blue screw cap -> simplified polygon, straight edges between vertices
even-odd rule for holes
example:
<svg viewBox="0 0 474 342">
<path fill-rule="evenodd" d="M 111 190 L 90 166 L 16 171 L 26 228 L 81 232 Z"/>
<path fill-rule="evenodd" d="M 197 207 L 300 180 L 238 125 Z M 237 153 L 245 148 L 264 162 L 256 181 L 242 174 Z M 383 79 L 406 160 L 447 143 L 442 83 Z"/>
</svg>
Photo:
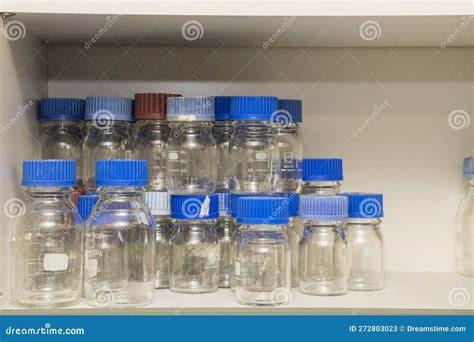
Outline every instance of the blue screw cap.
<svg viewBox="0 0 474 342">
<path fill-rule="evenodd" d="M 222 216 L 231 216 L 231 193 L 218 193 L 219 205 L 219 215 Z"/>
<path fill-rule="evenodd" d="M 39 101 L 38 116 L 38 120 L 43 121 L 79 121 L 84 120 L 85 108 L 85 100 L 81 99 L 71 98 L 44 98 Z"/>
<path fill-rule="evenodd" d="M 214 97 L 169 97 L 167 103 L 167 121 L 215 121 L 215 101 Z"/>
<path fill-rule="evenodd" d="M 348 218 L 380 218 L 384 216 L 383 205 L 383 194 L 367 193 L 343 193 L 342 196 L 346 196 L 348 199 Z"/>
<path fill-rule="evenodd" d="M 82 195 L 84 196 L 79 196 L 77 202 L 77 208 L 78 212 L 82 219 L 85 224 L 87 221 L 95 205 L 98 201 L 99 197 L 98 195 Z"/>
<path fill-rule="evenodd" d="M 22 185 L 29 187 L 67 187 L 76 185 L 76 161 L 72 160 L 23 160 L 23 166 Z"/>
<path fill-rule="evenodd" d="M 250 121 L 254 120 L 259 121 L 272 121 L 272 115 L 277 112 L 278 106 L 278 98 L 271 96 L 233 96 L 230 101 L 230 114 L 231 120 L 246 121 Z"/>
<path fill-rule="evenodd" d="M 328 221 L 345 221 L 348 217 L 348 198 L 345 196 L 323 196 L 305 195 L 301 195 L 300 198 L 299 213 L 299 217 L 303 220 Z"/>
<path fill-rule="evenodd" d="M 330 158 L 332 159 L 303 159 L 303 181 L 343 181 L 343 163 L 342 159 Z"/>
<path fill-rule="evenodd" d="M 470 157 L 469 158 L 465 158 L 463 164 L 464 173 L 464 177 L 466 180 L 470 180 L 474 179 L 474 158 Z"/>
<path fill-rule="evenodd" d="M 120 97 L 86 97 L 85 114 L 85 120 L 96 121 L 100 123 L 104 122 L 123 121 L 132 121 L 133 105 L 133 100 L 128 98 Z"/>
<path fill-rule="evenodd" d="M 238 199 L 237 206 L 237 223 L 241 224 L 264 225 L 274 225 L 287 224 L 289 221 L 289 214 L 288 207 L 283 197 L 242 197 Z"/>
<path fill-rule="evenodd" d="M 301 123 L 302 121 L 302 100 L 294 99 L 279 99 L 278 102 L 278 111 L 282 112 L 283 113 L 287 113 L 290 117 L 291 122 L 296 123 Z"/>
<path fill-rule="evenodd" d="M 171 195 L 171 218 L 186 220 L 202 220 L 219 218 L 219 209 L 218 207 L 219 201 L 217 193 L 210 195 Z"/>
<path fill-rule="evenodd" d="M 148 184 L 147 169 L 147 160 L 96 160 L 96 186 L 144 186 Z"/>
<path fill-rule="evenodd" d="M 215 99 L 215 120 L 218 121 L 225 121 L 230 120 L 230 110 L 231 96 L 216 96 Z"/>
</svg>

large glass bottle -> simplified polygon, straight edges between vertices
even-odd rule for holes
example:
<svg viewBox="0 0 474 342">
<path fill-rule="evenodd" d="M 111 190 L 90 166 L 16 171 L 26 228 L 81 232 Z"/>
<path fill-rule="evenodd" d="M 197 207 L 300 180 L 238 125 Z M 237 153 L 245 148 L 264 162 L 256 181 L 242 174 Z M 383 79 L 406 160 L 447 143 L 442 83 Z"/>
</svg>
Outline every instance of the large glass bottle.
<svg viewBox="0 0 474 342">
<path fill-rule="evenodd" d="M 458 227 L 458 272 L 463 275 L 471 277 L 474 277 L 474 158 L 464 158 L 464 178 L 467 184 L 467 191 L 459 206 L 458 211 L 457 223 Z"/>
</svg>

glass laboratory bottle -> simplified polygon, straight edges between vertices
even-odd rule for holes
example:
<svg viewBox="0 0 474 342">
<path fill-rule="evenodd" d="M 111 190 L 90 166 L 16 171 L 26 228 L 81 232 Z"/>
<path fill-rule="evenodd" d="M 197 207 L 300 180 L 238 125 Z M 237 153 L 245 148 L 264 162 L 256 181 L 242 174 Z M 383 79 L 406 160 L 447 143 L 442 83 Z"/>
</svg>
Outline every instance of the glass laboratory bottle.
<svg viewBox="0 0 474 342">
<path fill-rule="evenodd" d="M 156 275 L 155 282 L 155 288 L 169 288 L 170 269 L 171 261 L 171 237 L 173 230 L 173 223 L 170 217 L 170 203 L 169 194 L 166 192 L 153 192 L 149 191 L 144 193 L 144 199 L 151 211 L 156 223 L 155 236 L 156 251 L 155 260 Z"/>
<path fill-rule="evenodd" d="M 322 196 L 327 195 L 336 195 L 340 193 L 340 186 L 343 179 L 343 166 L 342 159 L 303 159 L 303 170 L 301 194 L 309 194 Z"/>
<path fill-rule="evenodd" d="M 171 218 L 175 220 L 171 242 L 171 255 L 170 288 L 172 292 L 187 293 L 205 293 L 217 291 L 219 280 L 219 267 L 220 253 L 219 240 L 217 236 L 215 221 L 218 217 L 218 195 L 171 195 Z"/>
<path fill-rule="evenodd" d="M 471 277 L 474 277 L 474 195 L 474 158 L 464 158 L 464 178 L 468 187 L 467 191 L 458 209 L 457 226 L 458 224 L 458 272 L 463 275 Z"/>
<path fill-rule="evenodd" d="M 219 203 L 219 218 L 217 219 L 216 226 L 217 235 L 219 240 L 220 248 L 219 280 L 219 287 L 227 288 L 231 286 L 231 280 L 232 268 L 234 264 L 232 260 L 234 258 L 233 254 L 236 250 L 231 246 L 234 242 L 233 239 L 235 232 L 235 220 L 231 215 L 231 193 L 218 193 Z"/>
<path fill-rule="evenodd" d="M 238 199 L 237 222 L 240 226 L 240 235 L 236 250 L 235 271 L 236 291 L 237 301 L 242 304 L 260 306 L 272 306 L 288 304 L 291 296 L 290 251 L 287 236 L 289 218 L 288 213 L 288 208 L 281 197 L 242 197 Z"/>
<path fill-rule="evenodd" d="M 382 289 L 385 284 L 385 280 L 383 256 L 383 237 L 380 229 L 381 219 L 383 216 L 383 194 L 355 193 L 345 193 L 344 196 L 348 197 L 348 218 L 346 226 L 346 236 L 351 263 L 349 278 L 349 289 L 354 290 L 369 291 Z"/>
<path fill-rule="evenodd" d="M 325 296 L 346 294 L 348 290 L 348 275 L 349 259 L 344 229 L 344 222 L 347 218 L 347 196 L 330 196 L 300 195 L 300 201 L 299 216 L 304 225 L 304 231 L 300 246 L 300 281 L 299 290 L 304 294 Z"/>
<path fill-rule="evenodd" d="M 167 157 L 166 164 L 168 193 L 185 195 L 196 194 L 210 194 L 215 192 L 217 179 L 216 156 L 217 150 L 215 141 L 212 135 L 212 129 L 214 118 L 214 97 L 194 97 L 190 98 L 180 97 L 173 97 L 168 99 L 167 110 L 167 117 L 171 130 L 167 145 Z"/>
<path fill-rule="evenodd" d="M 155 283 L 155 222 L 148 208 L 143 199 L 143 190 L 147 183 L 147 162 L 143 160 L 97 160 L 96 165 L 96 183 L 98 187 L 99 200 L 92 211 L 90 225 L 86 226 L 84 284 L 86 301 L 89 305 L 97 307 L 136 307 L 143 306 L 151 302 Z"/>
<path fill-rule="evenodd" d="M 137 152 L 137 158 L 147 160 L 148 164 L 148 173 L 149 181 L 147 191 L 157 191 L 162 192 L 166 191 L 166 144 L 169 137 L 170 130 L 166 118 L 167 101 L 168 97 L 177 96 L 181 96 L 176 94 L 152 93 L 143 93 L 139 94 L 135 94 L 135 109 L 133 117 L 135 121 L 135 132 L 133 138 L 134 148 Z"/>
<path fill-rule="evenodd" d="M 299 191 L 300 183 L 302 172 L 303 146 L 299 136 L 299 125 L 302 121 L 302 100 L 283 99 L 278 101 L 278 110 L 274 114 L 272 118 L 276 125 L 277 131 L 278 153 L 279 177 L 276 192 L 281 193 L 294 193 Z"/>
<path fill-rule="evenodd" d="M 17 305 L 34 308 L 55 308 L 73 305 L 79 302 L 81 294 L 83 250 L 83 228 L 82 221 L 70 199 L 76 180 L 76 166 L 74 160 L 24 160 L 23 165 L 23 176 L 22 185 L 26 188 L 27 203 L 20 202 L 16 204 L 21 208 L 22 215 L 15 220 L 12 242 L 12 295 Z"/>
<path fill-rule="evenodd" d="M 231 96 L 217 96 L 215 99 L 215 118 L 216 120 L 213 129 L 213 134 L 217 147 L 217 192 L 221 193 L 225 193 L 229 192 L 229 172 L 231 169 L 229 151 L 229 144 L 233 131 L 233 126 L 230 117 L 230 106 Z"/>
<path fill-rule="evenodd" d="M 133 104 L 132 99 L 116 97 L 86 97 L 85 119 L 87 122 L 87 132 L 83 147 L 83 178 L 85 186 L 88 191 L 95 191 L 97 188 L 95 182 L 95 164 L 97 160 L 132 159 L 134 156 L 134 150 L 131 138 L 131 132 L 132 110 Z"/>
<path fill-rule="evenodd" d="M 264 96 L 236 96 L 231 98 L 231 116 L 234 121 L 234 129 L 232 137 L 229 143 L 231 166 L 229 173 L 230 180 L 229 185 L 231 192 L 239 194 L 248 193 L 274 193 L 277 187 L 278 177 L 278 146 L 276 138 L 276 128 L 271 116 L 277 109 L 277 98 Z"/>
</svg>

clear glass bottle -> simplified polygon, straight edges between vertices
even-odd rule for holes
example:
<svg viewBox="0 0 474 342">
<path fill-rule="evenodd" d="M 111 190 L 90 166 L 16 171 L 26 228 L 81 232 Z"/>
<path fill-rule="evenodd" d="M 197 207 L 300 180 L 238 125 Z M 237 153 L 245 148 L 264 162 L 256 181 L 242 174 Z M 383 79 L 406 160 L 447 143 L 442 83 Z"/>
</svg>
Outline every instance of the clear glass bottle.
<svg viewBox="0 0 474 342">
<path fill-rule="evenodd" d="M 234 121 L 234 131 L 229 146 L 231 163 L 229 173 L 229 186 L 232 193 L 242 194 L 251 193 L 275 193 L 278 181 L 278 144 L 276 138 L 277 129 L 272 121 L 272 115 L 277 109 L 277 98 L 262 96 L 236 96 L 231 98 L 231 117 Z"/>
<path fill-rule="evenodd" d="M 342 159 L 303 159 L 303 172 L 302 181 L 303 179 L 301 194 L 309 194 L 321 196 L 328 195 L 336 195 L 340 193 L 340 186 L 343 179 L 343 166 Z"/>
<path fill-rule="evenodd" d="M 233 131 L 232 121 L 230 121 L 230 104 L 231 96 L 217 96 L 215 99 L 215 117 L 216 121 L 213 128 L 213 135 L 217 145 L 217 192 L 221 193 L 225 193 L 229 191 L 229 172 L 230 168 L 229 148 L 229 144 Z"/>
<path fill-rule="evenodd" d="M 212 128 L 215 117 L 214 112 L 214 97 L 196 97 L 190 98 L 174 97 L 168 99 L 167 116 L 171 131 L 167 144 L 167 159 L 166 163 L 167 173 L 167 190 L 172 194 L 188 195 L 193 194 L 210 194 L 216 191 L 217 176 L 216 159 L 217 150 L 216 143 L 212 135 Z"/>
<path fill-rule="evenodd" d="M 322 296 L 347 294 L 348 289 L 348 276 L 350 260 L 348 254 L 348 249 L 344 229 L 344 222 L 348 216 L 347 196 L 330 196 L 300 195 L 300 202 L 299 215 L 304 225 L 304 231 L 300 246 L 300 292 L 305 294 Z"/>
<path fill-rule="evenodd" d="M 86 302 L 91 306 L 100 307 L 137 307 L 146 305 L 152 301 L 155 282 L 155 222 L 148 208 L 143 199 L 143 190 L 147 183 L 147 162 L 143 160 L 98 160 L 96 164 L 96 183 L 98 187 L 99 199 L 91 214 L 91 224 L 86 227 L 85 259 L 84 278 Z"/>
<path fill-rule="evenodd" d="M 287 236 L 288 226 L 288 208 L 284 203 L 284 199 L 280 197 L 242 197 L 238 199 L 237 222 L 240 226 L 240 238 L 237 245 L 236 251 L 235 270 L 236 290 L 237 301 L 242 304 L 260 306 L 271 306 L 288 304 L 291 298 L 290 249 Z"/>
<path fill-rule="evenodd" d="M 108 160 L 131 159 L 135 157 L 135 152 L 131 138 L 131 134 L 132 108 L 133 104 L 131 99 L 115 97 L 88 97 L 86 100 L 85 119 L 87 122 L 87 132 L 83 147 L 83 178 L 85 186 L 88 191 L 95 191 L 97 188 L 95 182 L 95 166 L 96 160 Z"/>
<path fill-rule="evenodd" d="M 474 158 L 464 158 L 464 178 L 468 187 L 466 194 L 458 208 L 457 224 L 458 226 L 458 272 L 465 276 L 474 277 L 474 216 Z"/>
<path fill-rule="evenodd" d="M 147 189 L 149 191 L 157 191 L 161 192 L 166 191 L 166 144 L 169 138 L 170 129 L 166 121 L 166 107 L 168 97 L 181 96 L 176 94 L 152 93 L 142 93 L 140 94 L 135 94 L 135 109 L 133 117 L 136 122 L 135 127 L 135 131 L 133 136 L 134 148 L 137 152 L 137 158 L 147 160 L 148 164 L 148 169 L 149 183 Z"/>
<path fill-rule="evenodd" d="M 219 287 L 227 288 L 231 286 L 231 280 L 232 268 L 234 264 L 232 261 L 235 250 L 232 246 L 235 232 L 235 220 L 231 215 L 231 209 L 230 205 L 231 193 L 219 193 L 219 217 L 216 224 L 217 235 L 220 243 L 220 255 L 219 278 Z"/>
<path fill-rule="evenodd" d="M 26 190 L 27 200 L 24 210 L 24 214 L 15 221 L 12 239 L 12 297 L 18 305 L 33 308 L 55 308 L 69 306 L 79 303 L 81 293 L 84 231 L 81 218 L 70 199 L 76 180 L 76 166 L 74 160 L 24 160 L 23 165 L 23 177 L 22 184 Z"/>
<path fill-rule="evenodd" d="M 350 193 L 344 194 L 348 199 L 348 208 L 349 216 L 346 226 L 346 237 L 350 254 L 351 264 L 349 278 L 349 290 L 370 291 L 383 289 L 385 285 L 385 280 L 383 256 L 383 237 L 380 229 L 381 219 L 383 216 L 383 194 Z"/>
<path fill-rule="evenodd" d="M 84 138 L 82 130 L 82 123 L 84 119 L 85 100 L 81 99 L 67 98 L 44 98 L 39 101 L 38 119 L 40 123 L 39 154 L 39 159 L 43 159 L 76 160 L 76 189 L 81 192 L 82 182 L 82 146 Z"/>
<path fill-rule="evenodd" d="M 172 237 L 171 256 L 170 287 L 171 291 L 182 293 L 205 293 L 217 291 L 219 280 L 219 270 L 220 250 L 219 241 L 216 231 L 215 221 L 218 217 L 218 195 L 171 195 L 171 218 L 175 220 Z"/>
<path fill-rule="evenodd" d="M 277 131 L 277 138 L 279 154 L 278 162 L 279 166 L 279 177 L 276 192 L 281 193 L 294 193 L 299 191 L 300 183 L 302 172 L 303 146 L 299 136 L 299 125 L 302 121 L 302 101 L 291 99 L 280 99 L 278 102 L 278 111 L 273 114 L 272 119 L 276 123 Z"/>
<path fill-rule="evenodd" d="M 171 238 L 173 230 L 173 223 L 170 217 L 170 205 L 169 194 L 166 192 L 146 192 L 144 195 L 144 199 L 151 211 L 156 223 L 156 254 L 155 265 L 156 271 L 155 288 L 169 288 L 170 269 L 171 261 Z"/>
</svg>

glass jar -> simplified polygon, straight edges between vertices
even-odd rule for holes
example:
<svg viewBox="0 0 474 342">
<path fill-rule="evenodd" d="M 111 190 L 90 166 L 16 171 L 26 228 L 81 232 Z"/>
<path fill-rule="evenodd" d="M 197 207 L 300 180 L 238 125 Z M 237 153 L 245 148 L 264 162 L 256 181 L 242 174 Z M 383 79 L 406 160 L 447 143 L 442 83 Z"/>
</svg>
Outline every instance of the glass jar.
<svg viewBox="0 0 474 342">
<path fill-rule="evenodd" d="M 328 196 L 300 195 L 300 210 L 299 215 L 304 225 L 304 231 L 300 246 L 300 281 L 299 290 L 304 294 L 325 296 L 346 294 L 348 290 L 348 284 L 349 260 L 347 244 L 344 229 L 344 222 L 347 218 L 347 196 Z"/>
<path fill-rule="evenodd" d="M 303 146 L 299 136 L 299 125 L 302 121 L 302 100 L 283 99 L 285 100 L 278 100 L 278 110 L 271 117 L 276 124 L 277 130 L 277 139 L 279 155 L 278 161 L 279 167 L 279 177 L 276 192 L 281 193 L 294 193 L 299 191 L 300 183 L 302 172 Z"/>
<path fill-rule="evenodd" d="M 181 96 L 176 94 L 150 93 L 144 93 L 140 94 L 135 94 L 135 109 L 133 117 L 136 122 L 135 127 L 135 132 L 133 136 L 134 148 L 137 152 L 137 157 L 141 159 L 147 160 L 149 181 L 147 191 L 157 191 L 161 192 L 166 191 L 166 144 L 168 140 L 170 131 L 169 127 L 166 121 L 166 106 L 168 97 L 177 96 Z"/>
<path fill-rule="evenodd" d="M 227 288 L 231 286 L 231 280 L 232 268 L 234 264 L 232 261 L 235 249 L 232 248 L 235 226 L 235 219 L 231 217 L 231 210 L 230 203 L 231 193 L 219 193 L 219 217 L 217 220 L 216 227 L 217 235 L 219 240 L 220 248 L 219 280 L 219 287 Z"/>
<path fill-rule="evenodd" d="M 464 158 L 464 178 L 468 187 L 467 191 L 458 208 L 457 221 L 458 229 L 458 272 L 465 276 L 474 277 L 474 216 L 474 158 Z"/>
<path fill-rule="evenodd" d="M 349 279 L 349 289 L 366 291 L 379 290 L 383 288 L 385 284 L 384 266 L 383 259 L 383 237 L 380 229 L 381 219 L 383 216 L 383 194 L 346 193 L 348 194 L 342 194 L 348 198 L 349 217 L 346 226 L 346 236 L 350 253 L 351 265 Z"/>
<path fill-rule="evenodd" d="M 321 196 L 328 195 L 336 195 L 340 193 L 340 183 L 343 179 L 343 166 L 342 159 L 303 159 L 303 176 L 302 178 L 303 182 L 301 192 L 301 194 L 309 194 Z"/>
<path fill-rule="evenodd" d="M 231 164 L 229 172 L 229 186 L 232 193 L 242 194 L 251 193 L 272 193 L 276 190 L 278 179 L 278 146 L 276 138 L 276 129 L 271 116 L 277 109 L 277 97 L 251 96 L 236 96 L 231 98 L 231 117 L 234 122 L 234 131 L 229 146 Z"/>
<path fill-rule="evenodd" d="M 96 191 L 95 178 L 95 166 L 96 160 L 133 159 L 135 152 L 131 138 L 131 126 L 129 122 L 132 121 L 132 100 L 127 98 L 105 97 L 88 97 L 86 100 L 85 119 L 87 121 L 87 134 L 84 142 L 83 161 L 83 177 L 86 189 L 90 191 Z"/>
<path fill-rule="evenodd" d="M 208 97 L 184 98 L 174 97 L 168 99 L 168 119 L 171 130 L 167 145 L 167 159 L 166 163 L 167 173 L 167 185 L 169 193 L 182 195 L 197 194 L 210 194 L 215 192 L 217 180 L 216 157 L 217 150 L 215 141 L 212 135 L 212 127 L 214 119 L 214 97 Z"/>
<path fill-rule="evenodd" d="M 205 293 L 217 291 L 219 280 L 219 270 L 220 250 L 218 237 L 216 231 L 215 220 L 218 216 L 218 195 L 171 195 L 171 218 L 175 220 L 171 240 L 171 257 L 170 288 L 172 292 L 187 293 Z"/>
<path fill-rule="evenodd" d="M 33 308 L 56 308 L 74 305 L 78 303 L 81 295 L 83 248 L 83 228 L 82 221 L 70 199 L 76 180 L 76 166 L 74 160 L 24 160 L 23 165 L 23 177 L 22 184 L 26 189 L 27 201 L 24 207 L 24 214 L 15 221 L 12 240 L 12 297 L 18 305 Z"/>
<path fill-rule="evenodd" d="M 229 148 L 229 144 L 233 131 L 232 121 L 230 121 L 230 104 L 231 96 L 217 96 L 215 99 L 215 115 L 216 121 L 213 128 L 213 134 L 217 147 L 217 192 L 224 193 L 229 191 L 229 173 L 230 167 Z"/>
<path fill-rule="evenodd" d="M 155 282 L 155 222 L 148 208 L 143 199 L 143 188 L 147 183 L 147 162 L 143 160 L 98 160 L 96 164 L 96 183 L 98 187 L 99 199 L 91 214 L 90 225 L 86 226 L 85 261 L 84 278 L 86 302 L 90 305 L 98 307 L 137 307 L 146 305 L 152 301 Z"/>
<path fill-rule="evenodd" d="M 169 194 L 166 192 L 146 192 L 144 195 L 144 199 L 151 211 L 156 223 L 156 237 L 155 241 L 156 247 L 155 265 L 156 271 L 155 288 L 169 288 L 169 284 L 171 259 L 171 237 L 173 230 L 173 223 L 170 217 L 170 211 Z"/>
<path fill-rule="evenodd" d="M 266 306 L 284 305 L 289 303 L 291 296 L 290 290 L 291 286 L 290 273 L 290 250 L 287 237 L 288 225 L 288 208 L 284 203 L 284 198 L 268 197 L 243 197 L 238 200 L 237 217 L 237 222 L 240 226 L 240 238 L 237 244 L 235 266 L 236 295 L 239 303 L 247 305 Z"/>
</svg>

